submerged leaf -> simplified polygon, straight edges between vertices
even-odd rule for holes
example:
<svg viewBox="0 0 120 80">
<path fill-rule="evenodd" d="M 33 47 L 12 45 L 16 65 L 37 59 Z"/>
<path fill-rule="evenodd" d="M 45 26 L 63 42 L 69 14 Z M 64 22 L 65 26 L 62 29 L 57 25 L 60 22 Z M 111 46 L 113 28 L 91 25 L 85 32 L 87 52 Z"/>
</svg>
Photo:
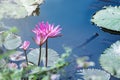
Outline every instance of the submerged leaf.
<svg viewBox="0 0 120 80">
<path fill-rule="evenodd" d="M 20 46 L 22 42 L 21 37 L 11 33 L 10 34 L 9 33 L 5 39 L 4 44 L 4 45 L 6 49 L 10 50 L 15 49 Z"/>
<path fill-rule="evenodd" d="M 110 78 L 110 74 L 109 74 L 106 72 L 101 70 L 95 69 L 84 69 L 80 71 L 81 73 L 79 74 L 83 75 L 83 79 L 86 80 L 109 80 Z"/>
<path fill-rule="evenodd" d="M 120 31 L 120 5 L 119 7 L 115 6 L 116 7 L 109 6 L 107 7 L 103 7 L 105 8 L 101 10 L 96 13 L 93 17 L 91 21 L 93 22 L 98 26 L 108 29 L 116 31 Z"/>
<path fill-rule="evenodd" d="M 52 49 L 48 49 L 48 66 L 53 66 L 59 59 L 59 54 L 55 51 Z M 34 48 L 31 52 L 30 50 L 30 54 L 29 52 L 28 54 L 27 57 L 28 55 L 28 59 L 31 63 L 32 62 L 37 65 L 38 63 L 39 53 L 39 49 L 37 47 L 35 50 Z M 41 56 L 42 54 L 41 58 L 43 62 L 44 66 L 45 64 L 45 56 L 46 52 L 45 54 L 45 48 L 42 48 Z"/>
</svg>

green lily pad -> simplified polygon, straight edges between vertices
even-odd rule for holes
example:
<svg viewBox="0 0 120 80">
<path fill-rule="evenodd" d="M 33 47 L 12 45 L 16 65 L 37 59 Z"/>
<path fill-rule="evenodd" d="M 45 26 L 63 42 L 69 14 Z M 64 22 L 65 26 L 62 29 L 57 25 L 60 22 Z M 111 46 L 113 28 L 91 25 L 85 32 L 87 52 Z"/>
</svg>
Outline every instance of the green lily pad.
<svg viewBox="0 0 120 80">
<path fill-rule="evenodd" d="M 100 58 L 100 63 L 103 69 L 105 70 L 115 77 L 120 78 L 120 55 L 111 53 L 107 54 L 102 54 Z"/>
<path fill-rule="evenodd" d="M 27 16 L 31 16 L 33 12 L 36 13 L 34 11 L 38 8 L 41 3 L 43 3 L 43 0 L 1 0 L 0 3 L 0 11 L 1 9 L 0 14 L 0 19 L 7 18 L 13 18 L 17 19 L 26 17 Z"/>
<path fill-rule="evenodd" d="M 107 29 L 116 31 L 120 31 L 120 5 L 119 7 L 115 6 L 116 7 L 109 6 L 108 7 L 104 7 L 103 9 L 99 11 L 92 17 L 91 21 L 97 25 L 97 26 L 102 27 Z"/>
<path fill-rule="evenodd" d="M 44 2 L 44 0 L 20 0 L 23 5 L 28 13 L 28 16 L 33 15 L 37 15 L 37 14 L 36 10 L 40 7 L 38 6 Z"/>
<path fill-rule="evenodd" d="M 5 18 L 24 18 L 27 14 L 27 12 L 23 6 L 22 6 L 20 1 L 18 0 L 2 0 L 0 3 L 0 10 L 1 8 L 0 14 L 0 16 L 1 14 L 0 19 Z M 7 5 L 7 6 L 6 7 L 6 5 Z"/>
<path fill-rule="evenodd" d="M 118 41 L 113 44 L 102 53 L 106 54 L 110 54 L 108 53 L 116 54 L 120 55 L 120 41 Z"/>
<path fill-rule="evenodd" d="M 48 66 L 53 66 L 59 59 L 59 55 L 56 51 L 52 49 L 48 49 Z M 33 50 L 29 52 L 27 56 L 28 56 L 28 60 L 33 63 L 37 65 L 38 64 L 39 54 L 39 49 L 37 48 L 35 49 L 33 49 Z M 42 50 L 41 55 L 41 60 L 45 66 L 45 48 L 42 48 L 41 52 Z"/>
<path fill-rule="evenodd" d="M 80 70 L 80 74 L 82 75 L 84 80 L 109 80 L 110 78 L 110 74 L 109 74 L 106 72 L 102 70 L 96 69 L 82 69 L 84 70 Z"/>
<path fill-rule="evenodd" d="M 25 60 L 25 56 L 24 56 L 22 51 L 16 51 L 8 57 L 11 59 L 9 60 L 14 61 L 18 61 Z"/>
<path fill-rule="evenodd" d="M 29 61 L 37 65 L 38 64 L 39 54 L 39 49 L 37 48 L 32 50 L 27 54 L 28 60 Z"/>
<path fill-rule="evenodd" d="M 120 78 L 120 41 L 118 41 L 114 43 L 108 48 L 104 51 L 100 58 L 100 63 L 103 69 L 104 69 L 108 72 L 112 74 L 110 75 L 116 76 L 114 77 Z"/>
<path fill-rule="evenodd" d="M 9 50 L 15 49 L 20 46 L 22 42 L 21 37 L 16 35 L 12 33 L 10 33 L 10 35 L 9 33 L 5 39 L 4 43 L 4 47 Z"/>
</svg>

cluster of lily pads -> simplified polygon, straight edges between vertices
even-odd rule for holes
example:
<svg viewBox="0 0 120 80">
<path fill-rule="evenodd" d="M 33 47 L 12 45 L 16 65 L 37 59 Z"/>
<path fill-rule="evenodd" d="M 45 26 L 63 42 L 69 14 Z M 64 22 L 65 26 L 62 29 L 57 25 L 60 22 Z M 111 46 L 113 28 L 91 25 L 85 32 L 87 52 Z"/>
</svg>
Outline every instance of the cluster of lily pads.
<svg viewBox="0 0 120 80">
<path fill-rule="evenodd" d="M 103 8 L 103 10 L 98 11 L 93 17 L 92 22 L 93 22 L 98 26 L 108 29 L 112 31 L 116 31 L 116 32 L 120 33 L 120 27 L 119 22 L 120 24 L 119 17 L 120 19 L 119 15 L 120 11 L 119 8 L 120 10 L 120 6 L 107 6 Z M 100 63 L 102 67 L 102 68 L 115 77 L 120 78 L 120 70 L 119 65 L 120 67 L 120 61 L 119 63 L 120 57 L 119 59 L 120 55 L 120 51 L 119 53 L 120 47 L 120 42 L 119 40 L 117 41 L 110 46 L 110 47 L 106 49 L 100 57 Z"/>
<path fill-rule="evenodd" d="M 0 80 L 59 80 L 60 75 L 59 71 L 69 64 L 69 63 L 64 60 L 69 56 L 69 54 L 73 51 L 69 48 L 68 47 L 64 47 L 65 49 L 65 53 L 61 55 L 58 54 L 55 50 L 48 48 L 48 39 L 60 36 L 62 35 L 60 33 L 61 29 L 58 24 L 55 28 L 53 24 L 52 24 L 41 22 L 36 25 L 36 27 L 32 30 L 36 36 L 33 38 L 34 42 L 38 45 L 38 48 L 29 48 L 31 43 L 29 41 L 25 41 L 23 42 L 20 36 L 16 34 L 17 29 L 14 27 L 7 30 L 6 29 L 0 30 Z M 82 77 L 78 79 L 81 80 L 109 80 L 111 76 L 111 75 L 115 77 L 120 78 L 120 61 L 119 63 L 120 57 L 120 41 L 118 41 L 114 43 L 101 54 L 100 58 L 100 62 L 101 66 L 104 70 L 89 68 L 88 67 L 96 65 L 91 60 L 90 62 L 88 57 L 81 57 L 77 58 L 76 62 L 77 64 L 78 74 L 82 75 Z M 39 13 L 39 5 L 43 3 L 43 0 L 1 0 L 0 3 L 0 9 L 1 7 L 0 16 L 0 20 L 4 18 L 15 18 L 13 19 L 23 18 L 27 16 L 34 15 L 38 15 Z M 99 26 L 103 28 L 115 31 L 120 32 L 120 23 L 119 19 L 120 13 L 120 7 L 118 6 L 113 7 L 111 6 L 106 6 L 101 10 L 96 13 L 91 20 L 94 23 L 98 26 Z M 45 48 L 41 46 L 45 44 Z M 15 11 L 15 10 L 19 10 L 20 11 Z M 1 24 L 0 27 L 1 29 Z"/>
<path fill-rule="evenodd" d="M 68 65 L 68 62 L 65 61 L 65 58 L 68 57 L 71 52 L 71 49 L 67 48 L 65 48 L 65 50 L 66 52 L 60 56 L 55 50 L 48 48 L 48 43 L 46 42 L 48 39 L 49 38 L 53 38 L 59 36 L 60 36 L 60 32 L 61 28 L 59 28 L 59 26 L 54 27 L 54 25 L 52 24 L 42 22 L 37 25 L 36 25 L 35 29 L 31 30 L 35 33 L 35 38 L 33 38 L 34 42 L 38 45 L 38 48 L 30 49 L 29 50 L 30 42 L 28 41 L 24 41 L 22 44 L 22 40 L 21 37 L 16 34 L 16 30 L 17 29 L 13 28 L 9 30 L 3 31 L 0 32 L 0 49 L 1 47 L 0 61 L 1 65 L 0 66 L 0 80 L 23 80 L 25 79 L 30 80 L 34 80 L 38 79 L 43 80 L 54 80 L 59 78 L 60 74 L 59 75 L 59 70 L 64 69 L 62 68 Z M 41 47 L 46 43 L 46 48 Z M 23 49 L 23 51 L 20 50 Z"/>
<path fill-rule="evenodd" d="M 120 58 L 120 42 L 119 40 L 114 43 L 102 53 L 99 60 L 100 62 L 100 64 L 103 69 L 104 70 L 96 69 L 84 69 L 79 71 L 80 74 L 83 75 L 83 79 L 86 80 L 110 80 L 110 75 L 111 75 L 119 79 L 120 77 L 120 60 L 119 62 Z M 107 6 L 103 7 L 103 9 L 99 11 L 94 15 L 93 16 L 91 20 L 94 23 L 98 26 L 102 28 L 104 28 L 111 31 L 115 32 L 120 33 L 120 24 L 119 26 L 120 22 L 119 18 L 120 14 L 120 6 Z"/>
</svg>

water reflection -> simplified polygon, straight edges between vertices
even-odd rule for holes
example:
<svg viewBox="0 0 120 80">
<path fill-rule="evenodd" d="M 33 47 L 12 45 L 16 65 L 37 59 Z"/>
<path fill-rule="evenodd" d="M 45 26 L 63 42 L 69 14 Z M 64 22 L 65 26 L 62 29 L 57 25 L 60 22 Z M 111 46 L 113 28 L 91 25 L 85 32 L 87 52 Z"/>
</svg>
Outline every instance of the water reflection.
<svg viewBox="0 0 120 80">
<path fill-rule="evenodd" d="M 104 28 L 100 28 L 105 32 L 106 32 L 117 35 L 120 35 L 120 32 L 119 31 L 115 31 Z"/>
<path fill-rule="evenodd" d="M 90 42 L 95 39 L 95 38 L 99 36 L 99 35 L 100 34 L 96 33 L 94 34 L 88 39 L 83 43 L 77 47 L 75 48 L 81 48 L 85 46 Z"/>
</svg>

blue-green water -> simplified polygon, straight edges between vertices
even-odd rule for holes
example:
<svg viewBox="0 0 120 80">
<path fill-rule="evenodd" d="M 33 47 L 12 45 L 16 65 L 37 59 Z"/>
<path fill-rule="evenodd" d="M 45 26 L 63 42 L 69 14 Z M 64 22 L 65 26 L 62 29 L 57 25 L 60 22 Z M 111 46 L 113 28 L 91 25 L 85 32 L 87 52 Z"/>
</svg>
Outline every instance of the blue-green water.
<svg viewBox="0 0 120 80">
<path fill-rule="evenodd" d="M 75 56 L 84 56 L 86 55 L 90 57 L 90 60 L 94 61 L 96 64 L 97 65 L 93 68 L 101 68 L 99 64 L 99 58 L 101 53 L 114 42 L 120 39 L 120 35 L 116 35 L 105 32 L 91 23 L 90 20 L 93 14 L 97 11 L 101 9 L 102 9 L 103 6 L 108 5 L 119 5 L 119 0 L 46 0 L 44 4 L 40 6 L 40 15 L 35 17 L 27 17 L 23 19 L 16 20 L 12 19 L 6 20 L 2 20 L 5 22 L 6 26 L 17 26 L 20 32 L 19 34 L 21 35 L 23 40 L 28 40 L 32 42 L 31 47 L 38 47 L 34 43 L 32 39 L 33 35 L 34 36 L 31 30 L 36 26 L 34 25 L 41 21 L 49 21 L 49 23 L 53 23 L 56 25 L 60 24 L 62 28 L 62 32 L 63 36 L 61 37 L 56 38 L 52 39 L 49 39 L 49 47 L 54 49 L 61 54 L 61 53 L 65 52 L 64 51 L 62 46 L 65 45 L 69 46 L 73 48 L 73 52 L 70 58 L 73 59 L 75 59 L 74 55 Z M 66 71 L 71 71 L 66 75 L 67 79 L 69 76 L 70 79 L 67 80 L 77 80 L 74 78 L 72 78 L 70 76 L 74 74 L 74 76 L 72 77 L 76 77 L 76 75 L 74 73 L 76 72 L 76 65 L 72 65 L 68 67 L 67 66 L 68 70 Z M 91 38 L 96 33 L 98 33 L 100 35 L 91 40 L 81 47 L 78 47 L 83 44 Z M 111 78 L 111 80 L 118 80 L 120 79 Z M 71 63 L 74 64 L 76 63 Z"/>
</svg>

